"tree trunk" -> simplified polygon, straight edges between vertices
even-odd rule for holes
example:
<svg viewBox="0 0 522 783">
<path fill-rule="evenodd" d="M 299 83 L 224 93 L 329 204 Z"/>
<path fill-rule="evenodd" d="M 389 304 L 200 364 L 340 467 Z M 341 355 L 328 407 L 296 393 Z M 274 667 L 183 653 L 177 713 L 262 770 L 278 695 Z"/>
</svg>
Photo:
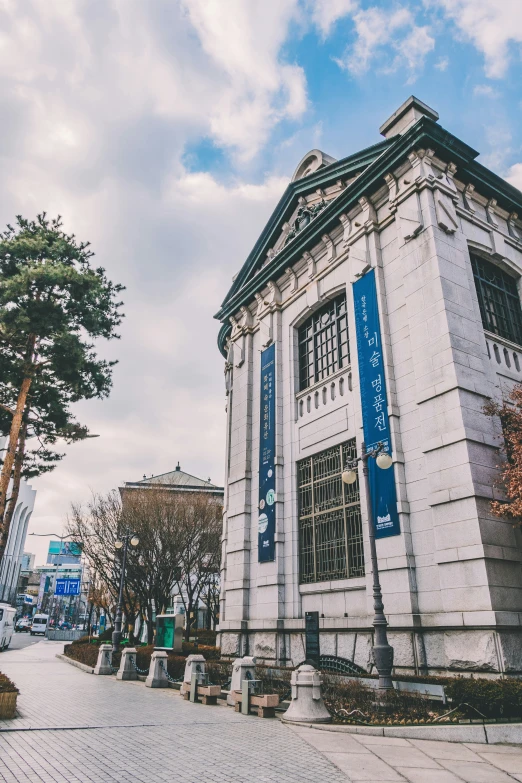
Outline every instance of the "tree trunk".
<svg viewBox="0 0 522 783">
<path fill-rule="evenodd" d="M 28 393 L 32 382 L 32 377 L 25 377 L 22 382 L 19 393 L 17 403 L 10 430 L 8 446 L 6 452 L 0 476 L 0 522 L 3 525 L 6 506 L 7 493 L 13 468 L 22 422 L 27 400 Z"/>
<path fill-rule="evenodd" d="M 149 604 L 147 607 L 147 644 L 152 646 L 154 639 L 154 631 L 153 616 L 153 612 L 152 605 Z"/>
<path fill-rule="evenodd" d="M 24 420 L 20 429 L 20 433 L 14 463 L 13 483 L 10 497 L 5 514 L 0 539 L 0 561 L 2 560 L 7 543 L 11 524 L 18 499 L 24 458 L 26 437 L 27 436 L 28 422 Z"/>
</svg>

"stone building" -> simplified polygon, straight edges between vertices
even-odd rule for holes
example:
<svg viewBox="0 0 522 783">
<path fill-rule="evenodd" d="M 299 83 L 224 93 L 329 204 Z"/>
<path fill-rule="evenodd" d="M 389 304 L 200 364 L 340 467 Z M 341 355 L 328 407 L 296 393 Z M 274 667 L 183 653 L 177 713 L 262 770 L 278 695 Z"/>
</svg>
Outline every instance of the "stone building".
<svg viewBox="0 0 522 783">
<path fill-rule="evenodd" d="M 304 659 L 305 612 L 319 612 L 321 653 L 339 655 L 370 669 L 373 607 L 366 507 L 357 484 L 343 487 L 340 472 L 361 448 L 369 405 L 388 429 L 387 446 L 393 457 L 388 513 L 378 517 L 378 560 L 396 672 L 447 671 L 522 672 L 522 583 L 520 531 L 490 512 L 499 462 L 500 424 L 482 412 L 487 398 L 500 399 L 522 376 L 522 313 L 520 303 L 522 264 L 522 193 L 477 162 L 477 152 L 439 125 L 437 112 L 411 96 L 379 129 L 385 140 L 338 161 L 316 149 L 304 157 L 263 232 L 237 275 L 220 310 L 219 348 L 226 360 L 227 410 L 228 423 L 220 628 L 223 653 L 249 653 L 265 659 L 296 664 Z M 382 396 L 361 397 L 360 344 L 373 340 L 356 319 L 354 300 L 359 280 L 374 283 L 378 317 L 375 337 L 382 376 Z"/>
<path fill-rule="evenodd" d="M 0 565 L 0 601 L 15 604 L 23 557 L 28 527 L 36 497 L 36 492 L 27 482 L 21 481 L 17 504 L 12 519 L 9 531 L 5 552 Z"/>
</svg>

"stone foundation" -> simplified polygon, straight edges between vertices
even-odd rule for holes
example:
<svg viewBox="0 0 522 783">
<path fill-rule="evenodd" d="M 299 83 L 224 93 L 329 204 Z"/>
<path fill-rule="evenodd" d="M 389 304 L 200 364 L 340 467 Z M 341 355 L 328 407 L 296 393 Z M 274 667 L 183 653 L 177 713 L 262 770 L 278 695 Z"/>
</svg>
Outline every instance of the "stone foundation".
<svg viewBox="0 0 522 783">
<path fill-rule="evenodd" d="M 425 629 L 421 631 L 392 630 L 388 632 L 389 642 L 394 648 L 394 674 L 435 675 L 450 673 L 473 673 L 485 676 L 503 674 L 522 677 L 522 631 L 485 629 L 469 630 Z M 292 631 L 253 631 L 226 631 L 219 634 L 222 656 L 229 657 L 254 656 L 259 663 L 284 665 L 294 667 L 305 661 L 305 633 Z M 373 668 L 371 655 L 372 643 L 371 630 L 320 632 L 320 646 L 321 654 L 346 658 L 371 673 Z"/>
</svg>

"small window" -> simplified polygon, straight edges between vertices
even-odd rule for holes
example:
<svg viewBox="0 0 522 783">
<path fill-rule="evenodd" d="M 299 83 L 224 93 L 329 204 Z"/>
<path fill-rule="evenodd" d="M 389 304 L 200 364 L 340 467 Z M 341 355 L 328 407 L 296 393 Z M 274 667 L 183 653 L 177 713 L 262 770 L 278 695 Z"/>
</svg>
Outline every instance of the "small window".
<svg viewBox="0 0 522 783">
<path fill-rule="evenodd" d="M 345 443 L 313 455 L 297 463 L 298 489 L 298 519 L 299 537 L 300 583 L 309 583 L 363 576 L 365 572 L 359 488 L 358 480 L 349 486 L 342 482 L 341 474 L 346 464 L 354 458 L 356 451 L 355 438 Z"/>
<path fill-rule="evenodd" d="M 522 309 L 515 279 L 494 264 L 476 256 L 472 256 L 471 260 L 479 305 L 484 329 L 516 343 L 522 345 Z"/>
<path fill-rule="evenodd" d="M 306 389 L 311 385 L 324 379 L 339 369 L 348 365 L 350 360 L 347 322 L 346 295 L 342 294 L 329 302 L 323 307 L 312 315 L 298 330 L 299 348 L 300 390 Z"/>
</svg>

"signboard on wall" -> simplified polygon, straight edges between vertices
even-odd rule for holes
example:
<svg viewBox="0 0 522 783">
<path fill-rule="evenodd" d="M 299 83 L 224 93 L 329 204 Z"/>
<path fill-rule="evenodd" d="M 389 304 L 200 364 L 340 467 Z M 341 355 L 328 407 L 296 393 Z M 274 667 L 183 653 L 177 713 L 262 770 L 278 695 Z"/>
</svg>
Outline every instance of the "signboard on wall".
<svg viewBox="0 0 522 783">
<path fill-rule="evenodd" d="M 370 450 L 382 441 L 386 452 L 392 453 L 388 414 L 388 407 L 385 376 L 375 277 L 373 269 L 353 284 L 353 290 L 363 427 L 366 449 Z M 393 466 L 386 470 L 378 468 L 375 459 L 369 459 L 368 464 L 371 495 L 376 539 L 400 534 L 400 526 L 398 513 L 394 472 Z"/>
<path fill-rule="evenodd" d="M 260 428 L 259 451 L 259 491 L 258 514 L 258 562 L 272 562 L 275 558 L 275 510 L 276 492 L 275 469 L 275 416 L 276 412 L 275 399 L 276 392 L 275 385 L 275 343 L 261 352 L 260 395 Z"/>
<path fill-rule="evenodd" d="M 319 618 L 319 611 L 305 612 L 305 649 L 306 661 L 319 669 L 320 661 L 320 641 Z"/>
</svg>

